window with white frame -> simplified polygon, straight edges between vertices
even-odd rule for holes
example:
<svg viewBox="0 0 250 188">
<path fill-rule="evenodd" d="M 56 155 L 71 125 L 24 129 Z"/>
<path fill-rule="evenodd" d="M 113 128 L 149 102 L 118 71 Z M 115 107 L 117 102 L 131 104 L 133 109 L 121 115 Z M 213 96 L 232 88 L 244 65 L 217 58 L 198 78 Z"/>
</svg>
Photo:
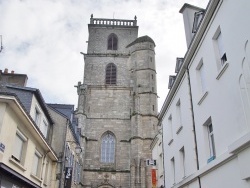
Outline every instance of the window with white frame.
<svg viewBox="0 0 250 188">
<path fill-rule="evenodd" d="M 215 41 L 216 55 L 217 55 L 219 60 L 218 61 L 218 68 L 222 67 L 225 63 L 227 61 L 227 57 L 225 48 L 224 46 L 222 33 L 220 27 L 216 30 L 216 31 L 214 35 L 213 40 Z"/>
<path fill-rule="evenodd" d="M 39 126 L 41 113 L 40 112 L 38 109 L 39 108 L 35 108 L 34 120 L 37 126 Z"/>
<path fill-rule="evenodd" d="M 40 178 L 40 173 L 42 158 L 42 156 L 36 149 L 33 159 L 32 174 Z"/>
<path fill-rule="evenodd" d="M 203 60 L 204 59 L 201 59 L 197 67 L 196 67 L 198 79 L 196 80 L 198 80 L 198 84 L 200 87 L 201 94 L 204 94 L 207 90 L 206 80 L 205 71 Z"/>
<path fill-rule="evenodd" d="M 212 123 L 211 118 L 209 118 L 204 125 L 205 125 L 205 129 L 207 130 L 206 133 L 207 131 L 208 143 L 209 153 L 209 157 L 207 161 L 208 163 L 215 159 L 216 155 L 215 141 L 214 136 L 213 126 Z"/>
<path fill-rule="evenodd" d="M 13 149 L 12 157 L 15 161 L 20 163 L 23 164 L 24 162 L 25 153 L 26 151 L 27 139 L 18 129 L 16 133 L 15 141 Z"/>
<path fill-rule="evenodd" d="M 176 126 L 177 124 L 176 129 L 177 127 L 176 133 L 178 134 L 180 132 L 182 125 L 181 110 L 181 103 L 180 99 L 179 99 L 176 104 Z"/>
<path fill-rule="evenodd" d="M 50 175 L 51 174 L 50 171 L 50 163 L 48 159 L 46 162 L 45 172 L 44 177 L 44 184 L 46 184 L 47 185 L 49 181 Z"/>
<path fill-rule="evenodd" d="M 176 182 L 175 178 L 176 180 L 175 169 L 175 160 L 174 156 L 171 160 L 171 171 L 172 181 L 172 185 L 175 184 L 175 180 Z"/>
<path fill-rule="evenodd" d="M 168 118 L 167 125 L 167 133 L 168 145 L 170 145 L 172 143 L 173 139 L 173 135 L 172 120 L 172 116 L 171 114 Z"/>
<path fill-rule="evenodd" d="M 109 132 L 107 134 L 106 132 L 102 138 L 101 147 L 101 162 L 106 163 L 114 163 L 115 161 L 115 138 L 113 134 Z"/>
<path fill-rule="evenodd" d="M 185 165 L 186 167 L 185 160 L 185 151 L 183 146 L 180 150 L 180 162 L 181 166 L 180 164 L 181 169 L 182 177 L 185 177 L 186 173 L 185 170 L 186 172 Z"/>
<path fill-rule="evenodd" d="M 47 138 L 48 126 L 48 124 L 44 119 L 43 122 L 40 127 L 40 129 L 45 138 Z"/>
<path fill-rule="evenodd" d="M 210 156 L 215 156 L 215 145 L 214 136 L 212 123 L 211 122 L 208 126 L 208 130 L 209 144 L 210 152 Z"/>
</svg>

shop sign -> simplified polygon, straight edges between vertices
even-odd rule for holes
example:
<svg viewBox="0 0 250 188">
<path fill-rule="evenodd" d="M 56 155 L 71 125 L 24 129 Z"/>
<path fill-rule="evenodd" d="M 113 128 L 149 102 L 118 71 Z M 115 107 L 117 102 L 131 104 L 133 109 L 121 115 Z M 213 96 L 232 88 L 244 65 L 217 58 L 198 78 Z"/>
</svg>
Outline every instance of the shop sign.
<svg viewBox="0 0 250 188">
<path fill-rule="evenodd" d="M 0 151 L 3 152 L 4 152 L 5 148 L 5 145 L 2 143 L 0 143 Z"/>
<path fill-rule="evenodd" d="M 71 188 L 72 177 L 73 167 L 66 167 L 65 170 L 65 179 L 64 188 Z"/>
<path fill-rule="evenodd" d="M 156 188 L 157 181 L 156 176 L 156 169 L 151 169 L 152 183 L 152 188 Z"/>
</svg>

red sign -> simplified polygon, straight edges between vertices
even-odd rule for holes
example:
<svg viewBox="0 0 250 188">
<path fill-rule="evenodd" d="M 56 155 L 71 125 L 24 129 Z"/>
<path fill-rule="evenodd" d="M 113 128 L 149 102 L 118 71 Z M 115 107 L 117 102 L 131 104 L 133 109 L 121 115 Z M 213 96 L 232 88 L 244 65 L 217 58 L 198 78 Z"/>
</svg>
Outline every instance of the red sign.
<svg viewBox="0 0 250 188">
<path fill-rule="evenodd" d="M 156 169 L 151 169 L 152 183 L 152 188 L 156 188 L 157 183 L 156 174 Z"/>
</svg>

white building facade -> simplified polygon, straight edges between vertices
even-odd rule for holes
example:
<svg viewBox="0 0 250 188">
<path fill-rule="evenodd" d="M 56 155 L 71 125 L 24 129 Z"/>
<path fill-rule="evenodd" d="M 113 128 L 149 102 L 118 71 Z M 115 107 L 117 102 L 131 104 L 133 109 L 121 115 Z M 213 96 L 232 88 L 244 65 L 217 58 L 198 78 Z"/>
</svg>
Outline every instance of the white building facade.
<svg viewBox="0 0 250 188">
<path fill-rule="evenodd" d="M 160 113 L 159 119 L 162 124 L 163 130 L 164 159 L 165 175 L 165 187 L 211 187 L 215 188 L 226 187 L 230 187 L 245 188 L 250 186 L 250 67 L 250 49 L 249 45 L 250 33 L 250 26 L 248 23 L 248 13 L 250 9 L 250 2 L 246 0 L 240 0 L 236 2 L 232 0 L 211 0 L 208 5 L 206 10 L 200 9 L 191 5 L 185 4 L 180 11 L 183 15 L 188 49 L 180 69 L 171 88 Z"/>
</svg>

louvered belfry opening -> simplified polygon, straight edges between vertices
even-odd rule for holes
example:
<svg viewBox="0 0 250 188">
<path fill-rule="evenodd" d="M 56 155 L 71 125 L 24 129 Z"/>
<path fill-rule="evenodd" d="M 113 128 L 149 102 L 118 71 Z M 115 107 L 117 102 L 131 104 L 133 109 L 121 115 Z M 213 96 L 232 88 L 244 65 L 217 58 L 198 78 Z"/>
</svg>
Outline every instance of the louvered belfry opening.
<svg viewBox="0 0 250 188">
<path fill-rule="evenodd" d="M 114 35 L 113 33 L 109 35 L 108 40 L 108 50 L 117 50 L 118 40 L 115 34 Z"/>
<path fill-rule="evenodd" d="M 109 63 L 106 68 L 106 77 L 105 81 L 106 79 L 106 84 L 111 85 L 116 84 L 116 67 L 114 63 Z"/>
</svg>

